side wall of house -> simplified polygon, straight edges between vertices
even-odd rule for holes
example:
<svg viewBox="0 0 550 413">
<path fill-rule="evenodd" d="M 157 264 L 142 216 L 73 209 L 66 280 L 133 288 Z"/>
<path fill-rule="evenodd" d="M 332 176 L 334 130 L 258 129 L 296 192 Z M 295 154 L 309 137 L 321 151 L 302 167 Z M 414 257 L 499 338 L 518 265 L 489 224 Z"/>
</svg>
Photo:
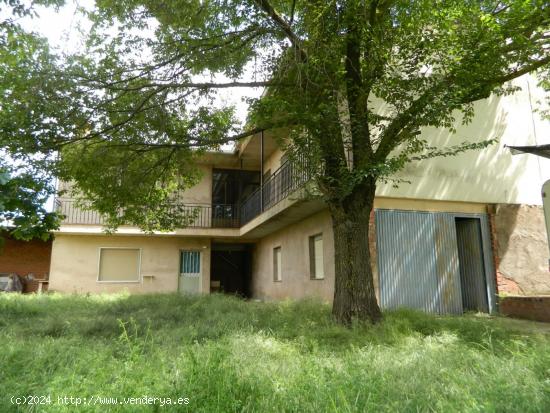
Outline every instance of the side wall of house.
<svg viewBox="0 0 550 413">
<path fill-rule="evenodd" d="M 212 186 L 212 165 L 204 165 L 202 164 L 197 166 L 201 174 L 199 182 L 195 185 L 186 189 L 182 195 L 182 202 L 193 204 L 211 204 Z M 70 192 L 73 185 L 69 182 L 60 181 L 58 185 L 58 190 L 66 193 L 59 197 L 60 200 L 71 199 L 71 195 Z"/>
<path fill-rule="evenodd" d="M 268 170 L 272 173 L 276 171 L 281 165 L 281 159 L 284 154 L 284 152 L 279 148 L 278 148 L 268 157 L 264 161 L 264 165 L 263 172 L 261 173 L 265 174 Z"/>
<path fill-rule="evenodd" d="M 269 235 L 258 241 L 254 248 L 252 260 L 253 273 L 251 289 L 253 298 L 268 299 L 302 298 L 309 296 L 318 297 L 327 301 L 332 300 L 334 285 L 334 243 L 330 217 L 328 211 L 324 211 Z M 309 237 L 321 233 L 323 237 L 324 265 L 324 280 L 314 280 L 310 279 L 309 254 Z M 282 282 L 274 281 L 273 272 L 273 250 L 276 246 L 281 248 L 282 276 Z"/>
<path fill-rule="evenodd" d="M 184 249 L 197 250 L 201 251 L 202 292 L 209 292 L 210 278 L 210 239 L 175 237 L 147 236 L 68 235 L 58 234 L 53 244 L 52 253 L 52 262 L 50 270 L 50 290 L 71 293 L 97 293 L 127 291 L 133 293 L 174 292 L 178 290 L 178 283 L 180 259 L 180 250 Z M 128 248 L 141 248 L 140 282 L 115 283 L 98 282 L 99 255 L 101 247 Z"/>
<path fill-rule="evenodd" d="M 515 80 L 513 84 L 522 89 L 511 95 L 501 97 L 493 95 L 489 98 L 475 102 L 473 120 L 464 126 L 461 122 L 461 116 L 457 116 L 456 133 L 440 128 L 422 128 L 422 135 L 432 146 L 446 147 L 465 142 L 478 142 L 490 139 L 497 139 L 493 144 L 482 150 L 468 151 L 455 156 L 434 158 L 410 163 L 395 177 L 411 182 L 400 184 L 396 189 L 391 182 L 378 184 L 377 195 L 385 197 L 470 202 L 490 204 L 509 204 L 542 205 L 541 189 L 544 182 L 550 178 L 550 159 L 527 154 L 513 155 L 507 146 L 539 145 L 547 142 L 550 135 L 550 123 L 537 111 L 546 100 L 548 93 L 537 86 L 537 80 L 527 75 Z"/>
<path fill-rule="evenodd" d="M 548 261 L 550 257 L 543 211 L 541 206 L 535 206 L 512 204 L 499 204 L 494 208 L 492 220 L 496 267 L 497 271 L 497 285 L 500 293 L 524 294 L 528 295 L 545 294 L 550 294 L 550 272 L 548 268 Z"/>
<path fill-rule="evenodd" d="M 200 180 L 198 184 L 187 189 L 183 192 L 181 201 L 184 203 L 193 204 L 210 204 L 212 199 L 212 165 L 198 165 L 202 175 Z"/>
<path fill-rule="evenodd" d="M 265 299 L 303 298 L 313 296 L 329 301 L 333 300 L 334 284 L 334 240 L 331 219 L 328 211 L 324 210 L 298 223 L 291 225 L 265 237 L 256 243 L 253 255 L 253 268 L 252 293 L 254 298 Z M 376 198 L 374 208 L 402 210 L 416 212 L 445 212 L 469 214 L 486 213 L 487 207 L 483 204 L 383 198 Z M 319 233 L 323 233 L 324 262 L 325 280 L 311 280 L 309 265 L 309 237 Z M 379 280 L 377 256 L 377 243 L 375 225 L 373 214 L 369 234 L 375 289 L 379 297 Z M 274 281 L 273 268 L 273 250 L 277 247 L 281 247 L 282 257 L 282 281 Z"/>
</svg>

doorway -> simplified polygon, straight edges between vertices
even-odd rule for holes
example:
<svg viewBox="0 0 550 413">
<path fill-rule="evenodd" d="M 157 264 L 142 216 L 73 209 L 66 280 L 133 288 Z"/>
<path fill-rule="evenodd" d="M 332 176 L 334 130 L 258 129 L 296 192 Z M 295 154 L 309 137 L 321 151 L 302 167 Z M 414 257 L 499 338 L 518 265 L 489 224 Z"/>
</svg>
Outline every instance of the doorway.
<svg viewBox="0 0 550 413">
<path fill-rule="evenodd" d="M 201 269 L 202 253 L 198 250 L 180 250 L 180 268 L 178 282 L 178 291 L 185 293 L 196 294 L 202 291 L 201 285 L 202 285 Z"/>
<path fill-rule="evenodd" d="M 467 218 L 457 217 L 455 220 L 458 252 L 459 268 L 462 297 L 463 311 L 489 312 L 487 289 L 487 281 L 486 277 L 481 228 L 481 222 L 479 218 Z"/>
<path fill-rule="evenodd" d="M 231 244 L 220 243 L 216 244 L 212 244 L 211 259 L 211 271 L 210 292 L 221 292 L 234 295 L 238 295 L 245 298 L 249 298 L 251 294 L 250 284 L 251 278 L 251 247 L 247 244 Z"/>
</svg>

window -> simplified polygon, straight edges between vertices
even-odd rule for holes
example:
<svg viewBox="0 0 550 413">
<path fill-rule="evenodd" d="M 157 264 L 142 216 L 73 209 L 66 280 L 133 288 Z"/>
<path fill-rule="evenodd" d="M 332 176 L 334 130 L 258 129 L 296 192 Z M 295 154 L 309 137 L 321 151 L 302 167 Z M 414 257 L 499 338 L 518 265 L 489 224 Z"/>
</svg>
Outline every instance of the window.
<svg viewBox="0 0 550 413">
<path fill-rule="evenodd" d="M 282 281 L 282 256 L 281 247 L 277 247 L 273 249 L 273 281 L 278 282 Z"/>
<path fill-rule="evenodd" d="M 182 250 L 180 253 L 180 273 L 178 286 L 178 290 L 181 292 L 194 294 L 202 292 L 201 282 L 202 284 L 201 273 L 201 252 L 196 250 Z"/>
<path fill-rule="evenodd" d="M 324 279 L 324 271 L 323 248 L 323 243 L 322 234 L 318 234 L 313 236 L 309 237 L 309 244 L 310 266 L 310 275 L 311 279 Z"/>
<path fill-rule="evenodd" d="M 200 276 L 200 251 L 181 251 L 181 261 L 180 259 L 181 264 L 180 273 L 186 276 Z"/>
<path fill-rule="evenodd" d="M 140 282 L 140 272 L 141 250 L 132 248 L 100 248 L 98 281 L 103 282 Z"/>
</svg>

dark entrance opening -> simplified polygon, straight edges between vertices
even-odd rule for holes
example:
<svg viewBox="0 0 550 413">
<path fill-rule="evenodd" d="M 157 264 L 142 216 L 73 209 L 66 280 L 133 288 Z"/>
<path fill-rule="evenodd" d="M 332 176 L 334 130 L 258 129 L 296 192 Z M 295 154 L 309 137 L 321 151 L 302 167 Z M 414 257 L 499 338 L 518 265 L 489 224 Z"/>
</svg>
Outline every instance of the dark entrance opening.
<svg viewBox="0 0 550 413">
<path fill-rule="evenodd" d="M 487 285 L 481 233 L 481 222 L 479 218 L 455 218 L 458 252 L 463 309 L 465 311 L 488 312 L 488 308 Z"/>
<path fill-rule="evenodd" d="M 220 292 L 238 295 L 247 298 L 251 295 L 250 287 L 251 273 L 251 253 L 250 246 L 246 244 L 228 244 L 221 243 L 217 244 L 212 244 L 211 259 L 211 292 Z"/>
</svg>

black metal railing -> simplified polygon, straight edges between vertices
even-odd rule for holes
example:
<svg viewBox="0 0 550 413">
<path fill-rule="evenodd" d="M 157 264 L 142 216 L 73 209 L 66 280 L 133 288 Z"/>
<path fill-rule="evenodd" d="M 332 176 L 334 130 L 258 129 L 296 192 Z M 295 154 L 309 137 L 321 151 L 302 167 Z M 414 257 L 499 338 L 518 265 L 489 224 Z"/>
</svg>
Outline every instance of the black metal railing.
<svg viewBox="0 0 550 413">
<path fill-rule="evenodd" d="M 103 224 L 104 220 L 100 213 L 82 207 L 76 200 L 70 199 L 61 199 L 57 198 L 54 202 L 55 211 L 63 215 L 62 224 L 84 224 L 88 225 L 99 224 Z"/>
<path fill-rule="evenodd" d="M 239 210 L 236 205 L 222 204 L 175 204 L 172 208 L 173 213 L 178 215 L 178 218 L 185 223 L 185 227 L 200 228 L 237 228 L 240 226 L 239 215 Z M 64 216 L 62 224 L 91 225 L 101 225 L 105 224 L 105 220 L 100 213 L 87 208 L 86 205 L 73 199 L 56 199 L 54 203 L 56 211 Z"/>
<path fill-rule="evenodd" d="M 249 222 L 257 216 L 286 198 L 293 192 L 309 181 L 312 175 L 305 158 L 303 158 L 293 161 L 288 160 L 284 163 L 267 179 L 263 183 L 263 185 L 251 194 L 242 202 L 240 210 L 240 222 L 241 226 Z"/>
</svg>

